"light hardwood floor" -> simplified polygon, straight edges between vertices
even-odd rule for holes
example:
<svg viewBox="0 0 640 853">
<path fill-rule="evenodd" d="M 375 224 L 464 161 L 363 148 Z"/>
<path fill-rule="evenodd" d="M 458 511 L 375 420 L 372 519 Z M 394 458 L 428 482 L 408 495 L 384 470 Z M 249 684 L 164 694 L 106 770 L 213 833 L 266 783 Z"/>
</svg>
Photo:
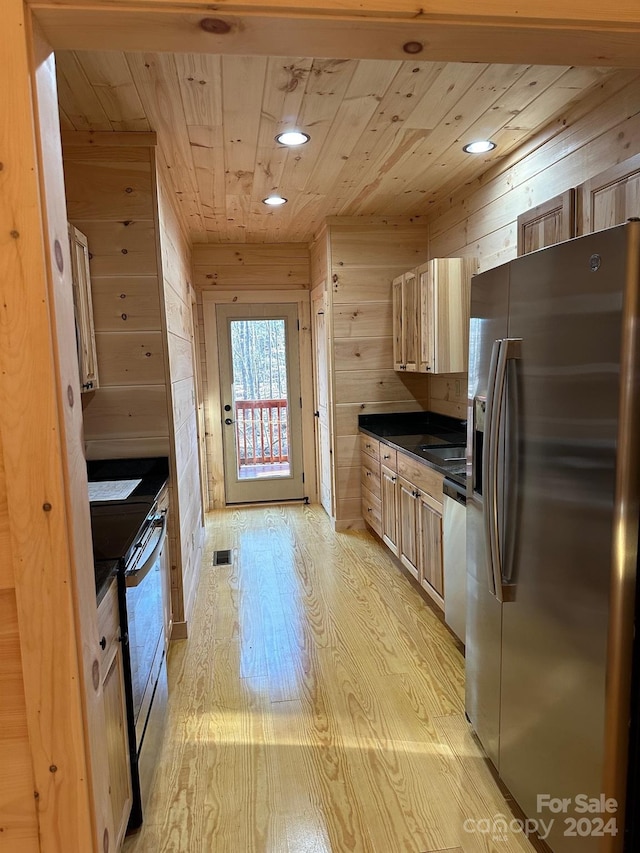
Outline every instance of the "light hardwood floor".
<svg viewBox="0 0 640 853">
<path fill-rule="evenodd" d="M 218 511 L 209 515 L 207 546 L 191 639 L 173 643 L 169 666 L 171 692 L 168 731 L 158 768 L 152 800 L 142 832 L 126 842 L 125 853 L 345 853 L 397 853 L 504 851 L 519 853 L 534 850 L 519 832 L 505 838 L 464 830 L 464 821 L 512 815 L 468 729 L 463 710 L 464 682 L 463 658 L 450 633 L 381 546 L 366 532 L 334 533 L 324 512 L 317 507 L 275 507 Z M 233 565 L 217 568 L 212 565 L 212 549 L 232 548 Z"/>
</svg>

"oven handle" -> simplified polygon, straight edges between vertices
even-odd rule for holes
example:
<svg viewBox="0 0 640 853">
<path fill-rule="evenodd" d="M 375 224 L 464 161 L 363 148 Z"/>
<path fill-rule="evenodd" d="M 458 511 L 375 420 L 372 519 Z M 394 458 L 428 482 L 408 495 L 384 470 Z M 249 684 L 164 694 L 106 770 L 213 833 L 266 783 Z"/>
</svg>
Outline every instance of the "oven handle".
<svg viewBox="0 0 640 853">
<path fill-rule="evenodd" d="M 151 569 L 155 564 L 162 550 L 165 541 L 167 529 L 167 517 L 165 512 L 161 517 L 156 519 L 153 524 L 157 526 L 157 531 L 152 538 L 147 546 L 147 552 L 151 546 L 151 551 L 143 563 L 134 569 L 125 571 L 125 584 L 128 588 L 138 586 L 145 578 Z"/>
</svg>

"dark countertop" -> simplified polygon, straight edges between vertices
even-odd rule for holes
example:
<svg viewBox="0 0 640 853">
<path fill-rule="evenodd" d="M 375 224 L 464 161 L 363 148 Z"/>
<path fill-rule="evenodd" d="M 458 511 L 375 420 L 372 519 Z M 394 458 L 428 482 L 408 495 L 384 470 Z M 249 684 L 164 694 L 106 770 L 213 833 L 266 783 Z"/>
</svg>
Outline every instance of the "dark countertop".
<svg viewBox="0 0 640 853">
<path fill-rule="evenodd" d="M 127 479 L 139 479 L 143 480 L 136 488 L 129 497 L 121 501 L 112 501 L 92 502 L 92 505 L 139 503 L 147 502 L 153 504 L 169 476 L 169 466 L 167 457 L 94 460 L 87 461 L 87 472 L 89 482 Z"/>
<path fill-rule="evenodd" d="M 95 501 L 90 503 L 97 602 L 101 601 L 107 591 L 111 579 L 125 559 L 128 551 L 136 539 L 138 533 L 168 479 L 169 469 L 167 457 L 102 460 L 91 460 L 87 462 L 88 482 L 127 479 L 139 479 L 143 480 L 125 500 Z"/>
<path fill-rule="evenodd" d="M 433 453 L 447 452 L 447 448 L 456 447 L 460 449 L 452 451 L 456 457 L 465 456 L 466 432 L 466 422 L 434 413 L 423 412 L 359 415 L 359 428 L 363 432 L 433 468 L 464 488 L 466 484 L 466 463 L 457 459 L 449 461 L 440 458 Z"/>
</svg>

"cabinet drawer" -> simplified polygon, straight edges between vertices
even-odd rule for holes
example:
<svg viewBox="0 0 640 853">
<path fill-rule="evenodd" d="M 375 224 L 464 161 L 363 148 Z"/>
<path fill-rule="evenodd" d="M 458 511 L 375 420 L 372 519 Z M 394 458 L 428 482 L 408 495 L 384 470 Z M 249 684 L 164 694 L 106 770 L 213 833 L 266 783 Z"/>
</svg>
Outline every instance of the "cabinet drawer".
<svg viewBox="0 0 640 853">
<path fill-rule="evenodd" d="M 361 448 L 362 452 L 370 456 L 375 460 L 379 460 L 380 456 L 380 443 L 378 440 L 374 439 L 367 435 L 361 435 Z"/>
<path fill-rule="evenodd" d="M 118 607 L 117 581 L 114 577 L 98 609 L 98 629 L 102 658 L 105 659 L 114 643 L 118 642 L 120 634 L 119 605 Z"/>
<path fill-rule="evenodd" d="M 397 472 L 397 451 L 393 448 L 391 448 L 383 443 L 380 443 L 380 461 L 385 467 L 394 472 Z"/>
<path fill-rule="evenodd" d="M 363 453 L 361 458 L 362 464 L 362 470 L 361 479 L 362 485 L 370 491 L 376 497 L 381 498 L 380 463 Z"/>
<path fill-rule="evenodd" d="M 398 456 L 398 473 L 413 484 L 419 489 L 432 497 L 441 509 L 443 498 L 442 487 L 444 476 L 430 467 L 400 453 Z"/>
<path fill-rule="evenodd" d="M 363 486 L 362 491 L 362 514 L 364 519 L 374 530 L 380 536 L 382 532 L 382 523 L 381 500 L 370 492 L 367 488 Z"/>
</svg>

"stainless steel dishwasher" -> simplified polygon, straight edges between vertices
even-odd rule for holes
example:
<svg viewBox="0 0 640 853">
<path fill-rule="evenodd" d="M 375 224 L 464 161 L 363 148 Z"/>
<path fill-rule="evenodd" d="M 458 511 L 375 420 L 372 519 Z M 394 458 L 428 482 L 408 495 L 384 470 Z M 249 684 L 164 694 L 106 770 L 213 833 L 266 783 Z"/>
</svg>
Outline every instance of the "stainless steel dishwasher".
<svg viewBox="0 0 640 853">
<path fill-rule="evenodd" d="M 443 558 L 445 621 L 460 640 L 465 644 L 466 614 L 466 585 L 467 581 L 466 562 L 466 496 L 465 487 L 446 477 L 443 484 Z"/>
</svg>

